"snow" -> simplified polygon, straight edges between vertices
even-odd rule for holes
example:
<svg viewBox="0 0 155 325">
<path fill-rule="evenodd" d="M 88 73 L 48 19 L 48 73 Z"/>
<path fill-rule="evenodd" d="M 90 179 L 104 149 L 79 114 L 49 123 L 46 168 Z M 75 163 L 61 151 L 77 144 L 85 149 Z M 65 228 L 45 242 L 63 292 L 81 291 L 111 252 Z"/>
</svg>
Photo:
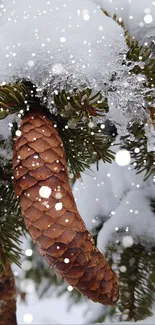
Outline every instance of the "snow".
<svg viewBox="0 0 155 325">
<path fill-rule="evenodd" d="M 10 115 L 9 115 L 4 119 L 6 120 L 0 120 L 0 136 L 4 137 L 3 138 L 3 139 L 7 139 L 11 134 L 10 122 L 11 123 L 12 123 L 14 119 L 14 114 Z"/>
<path fill-rule="evenodd" d="M 63 206 L 62 202 L 59 202 L 55 204 L 55 208 L 57 212 L 58 211 L 62 210 Z"/>
<path fill-rule="evenodd" d="M 125 26 L 126 28 L 129 32 L 131 36 L 138 40 L 142 45 L 146 42 L 150 43 L 154 38 L 155 36 L 155 1 L 149 0 L 143 0 L 139 1 L 135 0 L 110 0 L 112 1 L 104 0 L 94 0 L 95 4 L 96 3 L 109 13 L 112 17 L 115 13 L 117 15 L 118 19 L 121 18 L 125 22 Z"/>
<path fill-rule="evenodd" d="M 145 106 L 143 83 L 143 76 L 130 76 L 126 67 L 122 67 L 122 59 L 127 50 L 122 29 L 111 19 L 105 16 L 97 5 L 100 5 L 112 15 L 115 13 L 124 20 L 126 27 L 132 35 L 143 44 L 152 41 L 155 35 L 155 1 L 149 0 L 138 1 L 134 0 L 81 0 L 77 2 L 69 0 L 46 1 L 42 0 L 5 0 L 0 2 L 4 6 L 0 8 L 0 52 L 1 56 L 0 65 L 0 82 L 8 82 L 23 78 L 29 79 L 35 83 L 40 91 L 51 84 L 53 88 L 58 88 L 60 82 L 62 87 L 68 83 L 70 87 L 88 85 L 106 92 L 110 109 L 108 116 L 116 125 L 121 134 L 125 134 L 128 123 L 135 118 L 142 119 L 146 116 L 140 107 Z M 154 198 L 154 185 L 151 179 L 143 183 L 143 174 L 137 175 L 127 163 L 122 164 L 128 158 L 120 156 L 120 150 L 117 146 L 116 161 L 111 164 L 99 163 L 99 173 L 94 165 L 82 174 L 82 182 L 79 178 L 75 184 L 73 190 L 79 210 L 88 228 L 92 229 L 101 217 L 106 221 L 98 234 L 98 248 L 104 253 L 109 242 L 120 229 L 128 229 L 128 235 L 120 237 L 123 247 L 130 247 L 137 237 L 153 242 L 155 238 L 154 229 L 154 214 L 151 210 L 149 198 Z M 26 323 L 39 324 L 75 324 L 86 322 L 85 310 L 90 304 L 90 310 L 94 315 L 93 303 L 81 305 L 76 305 L 67 313 L 67 293 L 61 297 L 44 298 L 40 302 L 34 293 L 34 284 L 32 280 L 23 280 L 21 284 L 29 293 L 27 299 L 27 305 L 18 302 L 17 318 L 20 324 Z M 14 116 L 10 116 L 0 122 L 0 133 L 6 140 L 11 133 L 9 125 L 13 120 Z M 151 139 L 149 136 L 149 146 L 151 151 L 154 145 L 154 130 L 146 126 L 148 137 L 151 129 Z M 137 323 L 149 323 L 155 321 L 155 315 Z M 99 315 L 104 306 L 95 305 L 95 312 Z M 116 88 L 116 92 L 110 92 L 104 83 Z M 57 211 L 62 209 L 62 203 L 58 202 L 55 207 Z M 110 79 L 114 71 L 117 77 L 111 83 Z M 32 252 L 27 248 L 25 253 L 28 257 Z M 22 264 L 23 268 L 31 268 L 30 264 Z M 121 266 L 121 272 L 124 272 L 124 266 Z M 72 291 L 72 287 L 68 286 L 68 291 Z M 6 156 L 6 152 L 1 152 L 4 156 Z"/>
<path fill-rule="evenodd" d="M 47 99 L 48 107 L 51 108 L 51 90 L 68 87 L 72 90 L 74 86 L 79 88 L 86 86 L 93 88 L 93 91 L 102 90 L 103 94 L 108 98 L 109 112 L 106 116 L 116 125 L 119 133 L 126 134 L 129 123 L 134 120 L 143 121 L 149 118 L 143 107 L 146 107 L 145 96 L 146 89 L 143 88 L 144 78 L 143 76 L 130 75 L 129 70 L 130 68 L 122 64 L 127 52 L 127 46 L 125 40 L 123 29 L 115 22 L 104 14 L 98 5 L 92 0 L 79 0 L 77 3 L 70 0 L 57 0 L 53 5 L 53 1 L 39 0 L 22 0 L 22 5 L 20 0 L 12 1 L 8 0 L 4 0 L 1 10 L 0 31 L 0 52 L 1 56 L 0 65 L 0 82 L 11 82 L 22 78 L 29 79 L 37 85 L 38 94 L 42 95 L 45 88 L 47 91 Z M 154 131 L 151 132 L 153 140 L 150 139 L 150 126 L 147 133 L 149 138 L 149 150 L 154 149 L 155 138 Z M 103 118 L 98 122 L 104 122 Z"/>
<path fill-rule="evenodd" d="M 32 249 L 26 249 L 25 254 L 25 255 L 30 257 L 30 255 L 31 257 L 33 253 Z"/>
<path fill-rule="evenodd" d="M 134 243 L 134 241 L 132 237 L 130 236 L 124 236 L 122 239 L 122 244 L 124 248 L 131 247 Z"/>
<path fill-rule="evenodd" d="M 126 65 L 123 70 L 119 72 L 119 78 L 114 79 L 111 85 L 115 91 L 108 91 L 108 101 L 109 111 L 106 116 L 109 120 L 113 122 L 117 128 L 118 133 L 122 135 L 126 135 L 128 133 L 127 130 L 129 123 L 133 123 L 133 121 L 139 122 L 144 120 L 148 121 L 148 138 L 149 136 L 151 127 L 150 118 L 144 107 L 147 107 L 148 104 L 146 102 L 145 97 L 147 89 L 143 85 L 145 77 L 140 77 L 140 75 L 134 75 L 130 73 L 131 65 L 128 69 Z"/>
<path fill-rule="evenodd" d="M 147 187 L 144 189 L 137 189 L 131 190 L 127 193 L 122 201 L 115 210 L 115 214 L 108 222 L 104 224 L 104 226 L 100 232 L 98 238 L 98 245 L 102 252 L 108 243 L 110 237 L 114 232 L 116 227 L 125 229 L 128 226 L 132 232 L 133 237 L 141 237 L 147 240 L 155 240 L 154 231 L 154 213 L 150 210 L 149 200 L 147 199 L 148 193 L 148 189 Z M 129 201 L 129 204 L 125 203 Z"/>
<path fill-rule="evenodd" d="M 23 318 L 24 322 L 29 324 L 32 323 L 33 319 L 33 316 L 30 314 L 26 313 Z"/>
<path fill-rule="evenodd" d="M 121 54 L 126 48 L 124 37 L 121 37 L 122 29 L 113 21 L 105 16 L 94 2 L 87 0 L 79 0 L 77 3 L 70 0 L 57 0 L 54 4 L 52 1 L 38 0 L 21 0 L 14 1 L 10 0 L 5 0 L 3 10 L 1 9 L 2 16 L 0 22 L 0 51 L 1 55 L 0 66 L 0 81 L 8 82 L 20 78 L 27 78 L 36 84 L 41 88 L 50 83 L 56 82 L 56 87 L 61 82 L 65 85 L 69 76 L 72 76 L 72 83 L 89 84 L 99 87 L 103 86 L 103 77 L 105 82 L 110 79 L 113 71 L 121 68 Z M 103 30 L 100 29 L 103 25 Z"/>
<path fill-rule="evenodd" d="M 148 198 L 154 197 L 155 186 L 152 178 L 144 183 L 143 179 L 144 175 L 142 174 L 136 175 L 134 170 L 129 166 L 121 166 L 114 162 L 111 164 L 105 164 L 100 161 L 99 167 L 99 171 L 96 170 L 96 164 L 92 165 L 91 172 L 85 171 L 87 172 L 82 173 L 82 182 L 79 178 L 75 184 L 73 190 L 78 208 L 79 211 L 85 221 L 88 228 L 93 229 L 95 218 L 100 216 L 109 218 L 104 224 L 98 235 L 98 246 L 101 251 L 104 252 L 110 239 L 119 229 L 124 229 L 129 228 L 132 234 L 132 237 L 136 238 L 139 236 L 147 241 L 155 240 L 154 227 L 154 214 L 150 207 L 150 202 Z M 125 245 L 132 241 L 131 238 L 124 238 L 123 240 Z M 119 152 L 119 147 L 117 147 L 115 152 Z M 85 203 L 89 201 L 89 205 Z"/>
<path fill-rule="evenodd" d="M 32 315 L 31 320 L 32 318 L 31 324 L 43 325 L 44 324 L 82 324 L 84 320 L 84 314 L 87 307 L 85 303 L 73 306 L 71 310 L 68 311 L 68 304 L 67 300 L 68 296 L 65 294 L 59 297 L 44 298 L 43 297 L 40 301 L 34 293 L 28 295 L 26 300 L 26 304 L 22 303 L 19 304 L 17 310 L 17 316 L 18 324 L 28 324 L 24 320 L 26 314 Z"/>
<path fill-rule="evenodd" d="M 130 164 L 130 152 L 128 150 L 122 149 L 118 151 L 117 152 L 115 156 L 115 160 L 118 165 L 123 166 Z"/>
<path fill-rule="evenodd" d="M 21 135 L 21 131 L 19 130 L 18 129 L 15 133 L 17 137 L 20 137 Z"/>
<path fill-rule="evenodd" d="M 51 194 L 52 191 L 50 187 L 46 186 L 41 186 L 39 192 L 39 193 L 42 198 L 49 198 Z"/>
</svg>

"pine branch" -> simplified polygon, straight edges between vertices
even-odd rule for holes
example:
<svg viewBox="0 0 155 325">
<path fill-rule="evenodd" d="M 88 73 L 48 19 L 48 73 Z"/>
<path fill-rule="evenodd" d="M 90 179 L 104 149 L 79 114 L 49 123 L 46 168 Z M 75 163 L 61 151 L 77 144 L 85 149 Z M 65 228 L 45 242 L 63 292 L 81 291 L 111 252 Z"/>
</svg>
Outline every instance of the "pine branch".
<svg viewBox="0 0 155 325">
<path fill-rule="evenodd" d="M 120 260 L 118 267 L 126 266 L 126 272 L 122 273 L 120 271 L 120 281 L 121 285 L 120 292 L 121 290 L 120 303 L 120 310 L 122 314 L 126 315 L 126 321 L 136 321 L 145 319 L 152 315 L 152 305 L 155 300 L 154 295 L 155 285 L 155 281 L 153 281 L 153 277 L 155 274 L 155 266 L 154 257 L 155 257 L 153 252 L 149 253 L 143 245 L 139 244 L 135 244 L 130 248 L 125 249 L 121 255 Z"/>
<path fill-rule="evenodd" d="M 129 131 L 129 135 L 121 137 L 122 144 L 121 147 L 129 151 L 130 151 L 131 158 L 134 159 L 132 163 L 137 173 L 138 174 L 142 172 L 145 172 L 144 180 L 145 180 L 152 175 L 155 175 L 155 152 L 152 151 L 148 152 L 147 145 L 147 139 L 145 134 L 144 125 L 139 125 L 135 123 L 130 127 Z M 138 149 L 138 152 L 135 150 Z M 134 140 L 133 138 L 134 135 Z"/>
<path fill-rule="evenodd" d="M 19 260 L 22 252 L 20 248 L 21 242 L 18 237 L 23 233 L 25 229 L 23 219 L 20 213 L 20 209 L 17 202 L 14 198 L 14 193 L 12 184 L 11 180 L 9 181 L 0 181 L 0 203 L 1 201 L 0 208 L 0 245 L 1 249 L 0 268 L 1 273 L 5 269 L 5 265 L 8 261 L 13 262 L 19 265 Z"/>
<path fill-rule="evenodd" d="M 10 85 L 8 85 L 0 86 L 0 119 L 4 119 L 7 115 L 12 114 L 18 112 L 22 109 L 26 109 L 28 105 L 33 104 L 33 100 L 35 96 L 36 92 L 35 93 L 36 90 L 34 86 L 29 82 L 23 81 L 25 82 L 18 82 L 14 84 Z"/>
<path fill-rule="evenodd" d="M 125 248 L 119 245 L 113 244 L 113 240 L 107 248 L 106 258 L 108 259 L 110 266 L 115 264 L 115 268 L 119 276 L 120 288 L 120 298 L 117 307 L 110 310 L 103 309 L 103 313 L 100 314 L 99 318 L 94 319 L 95 324 L 96 323 L 105 321 L 106 317 L 117 322 L 126 321 L 135 322 L 140 320 L 144 320 L 148 317 L 152 315 L 152 308 L 155 301 L 154 291 L 155 289 L 155 256 L 154 247 L 148 247 L 145 243 L 141 244 L 139 239 L 131 247 Z M 124 273 L 122 270 L 121 272 L 121 267 L 125 267 Z M 117 263 L 116 260 L 116 255 L 117 257 Z"/>
<path fill-rule="evenodd" d="M 100 91 L 95 94 L 92 93 L 92 89 L 88 88 L 85 88 L 81 90 L 75 89 L 74 88 L 72 92 L 65 91 L 64 89 L 56 94 L 52 94 L 53 100 L 53 109 L 57 109 L 55 113 L 58 114 L 63 117 L 67 118 L 70 122 L 71 125 L 75 125 L 83 119 L 91 120 L 90 119 L 91 116 L 102 116 L 105 114 L 104 113 L 108 112 L 108 105 L 107 98 L 104 98 L 101 92 L 102 91 Z"/>
<path fill-rule="evenodd" d="M 75 175 L 83 171 L 90 166 L 91 162 L 98 162 L 101 158 L 105 162 L 111 163 L 114 158 L 114 154 L 109 148 L 114 138 L 107 136 L 102 132 L 98 132 L 101 131 L 99 126 L 94 127 L 93 129 L 89 129 L 88 125 L 83 123 L 77 124 L 76 128 L 72 129 L 63 127 L 61 127 L 62 124 L 57 123 L 59 133 L 63 141 L 67 159 L 68 165 L 71 172 Z"/>
</svg>

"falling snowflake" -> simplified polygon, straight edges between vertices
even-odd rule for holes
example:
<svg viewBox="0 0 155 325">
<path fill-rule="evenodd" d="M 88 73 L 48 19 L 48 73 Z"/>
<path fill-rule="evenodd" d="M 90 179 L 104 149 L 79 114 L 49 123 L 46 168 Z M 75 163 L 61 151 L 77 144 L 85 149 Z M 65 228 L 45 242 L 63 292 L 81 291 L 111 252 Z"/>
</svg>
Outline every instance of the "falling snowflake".
<svg viewBox="0 0 155 325">
<path fill-rule="evenodd" d="M 123 149 L 118 151 L 117 152 L 115 156 L 115 159 L 116 163 L 120 166 L 125 166 L 129 164 L 130 164 L 130 152 L 127 150 Z"/>
<path fill-rule="evenodd" d="M 134 241 L 132 237 L 130 236 L 124 236 L 122 239 L 122 246 L 123 244 L 124 248 L 131 247 L 133 245 Z"/>
<path fill-rule="evenodd" d="M 49 198 L 51 194 L 52 191 L 51 188 L 50 188 L 47 186 L 42 186 L 39 191 L 40 196 L 43 198 Z"/>
</svg>

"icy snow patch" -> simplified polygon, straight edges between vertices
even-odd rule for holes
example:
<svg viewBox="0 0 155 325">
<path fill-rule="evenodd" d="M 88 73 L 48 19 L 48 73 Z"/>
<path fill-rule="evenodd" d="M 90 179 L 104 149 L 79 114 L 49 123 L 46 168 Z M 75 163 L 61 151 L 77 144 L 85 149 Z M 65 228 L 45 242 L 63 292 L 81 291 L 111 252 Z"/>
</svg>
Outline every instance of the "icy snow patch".
<svg viewBox="0 0 155 325">
<path fill-rule="evenodd" d="M 14 114 L 8 116 L 4 119 L 0 120 L 0 137 L 2 136 L 3 139 L 7 139 L 11 134 L 11 129 L 10 125 L 11 125 L 14 119 Z"/>
<path fill-rule="evenodd" d="M 126 50 L 126 45 L 122 33 L 122 29 L 112 20 L 105 16 L 101 10 L 92 1 L 86 0 L 80 0 L 77 2 L 69 0 L 58 0 L 54 2 L 42 0 L 21 0 L 14 1 L 10 0 L 5 0 L 4 5 L 5 10 L 1 10 L 2 16 L 0 22 L 0 54 L 1 58 L 0 63 L 0 82 L 8 82 L 22 78 L 29 79 L 40 87 L 43 87 L 53 81 L 58 88 L 60 82 L 66 83 L 68 76 L 72 76 L 72 82 L 88 83 L 96 87 L 101 89 L 106 81 L 108 81 L 113 71 L 121 68 L 121 53 Z"/>
</svg>

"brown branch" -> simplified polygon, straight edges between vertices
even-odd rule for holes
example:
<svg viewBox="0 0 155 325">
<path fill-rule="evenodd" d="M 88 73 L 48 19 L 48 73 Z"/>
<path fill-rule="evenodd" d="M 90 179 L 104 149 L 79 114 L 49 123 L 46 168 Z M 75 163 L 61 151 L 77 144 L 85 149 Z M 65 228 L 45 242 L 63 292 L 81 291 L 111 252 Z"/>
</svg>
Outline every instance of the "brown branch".
<svg viewBox="0 0 155 325">
<path fill-rule="evenodd" d="M 0 273 L 0 325 L 17 325 L 16 316 L 16 290 L 15 283 L 12 271 L 9 262 L 6 266 L 5 271 L 6 272 Z"/>
</svg>

